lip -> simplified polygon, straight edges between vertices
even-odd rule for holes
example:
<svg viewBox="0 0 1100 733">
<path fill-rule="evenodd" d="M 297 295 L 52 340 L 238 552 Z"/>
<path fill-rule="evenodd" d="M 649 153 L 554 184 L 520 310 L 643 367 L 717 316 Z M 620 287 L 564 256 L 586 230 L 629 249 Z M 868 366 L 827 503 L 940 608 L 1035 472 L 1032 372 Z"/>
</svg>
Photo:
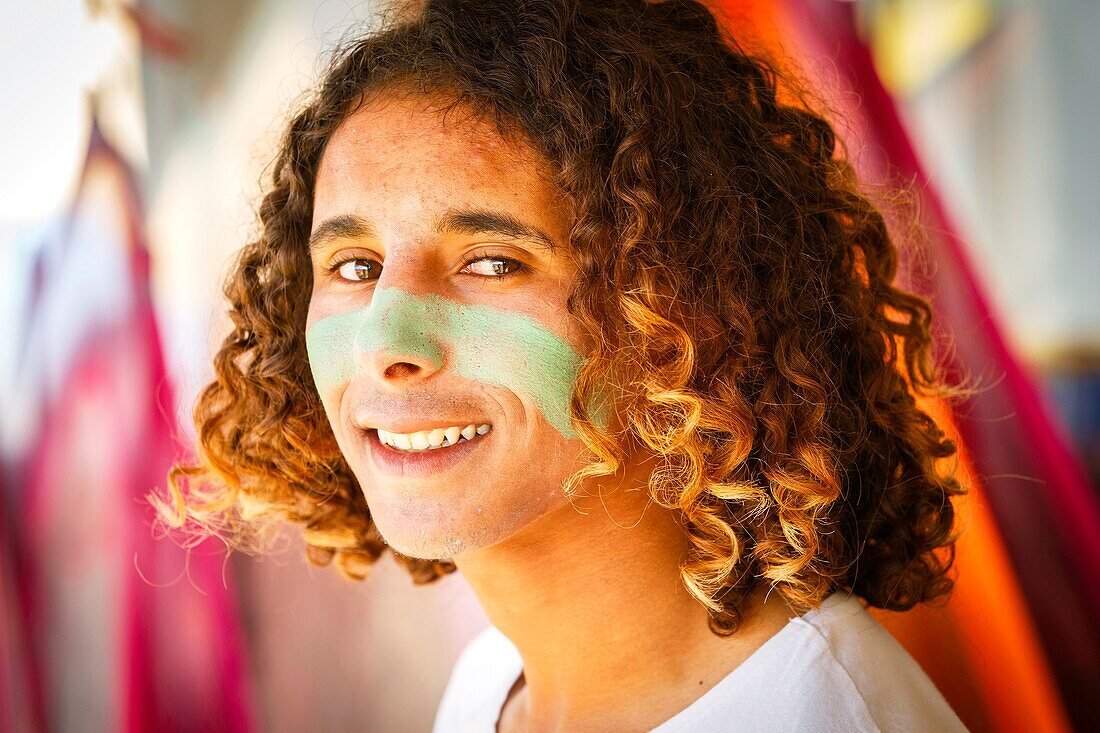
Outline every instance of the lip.
<svg viewBox="0 0 1100 733">
<path fill-rule="evenodd" d="M 463 440 L 452 446 L 415 452 L 400 451 L 381 442 L 376 429 L 369 429 L 364 436 L 372 462 L 379 471 L 397 476 L 427 476 L 448 470 L 467 458 L 481 446 L 487 438 L 493 434 L 493 430 L 468 440 Z"/>
</svg>

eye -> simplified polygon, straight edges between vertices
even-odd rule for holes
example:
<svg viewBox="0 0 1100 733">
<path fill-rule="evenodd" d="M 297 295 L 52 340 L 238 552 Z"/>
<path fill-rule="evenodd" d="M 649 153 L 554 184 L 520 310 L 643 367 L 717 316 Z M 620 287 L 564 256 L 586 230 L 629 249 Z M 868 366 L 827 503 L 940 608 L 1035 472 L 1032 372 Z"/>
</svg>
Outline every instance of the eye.
<svg viewBox="0 0 1100 733">
<path fill-rule="evenodd" d="M 462 272 L 469 272 L 479 276 L 499 279 L 513 275 L 525 269 L 522 263 L 511 258 L 495 255 L 478 255 L 465 260 Z M 482 263 L 488 263 L 487 267 L 482 265 L 480 273 L 473 266 Z"/>
<path fill-rule="evenodd" d="M 330 269 L 338 273 L 341 279 L 358 282 L 377 279 L 382 268 L 377 261 L 365 258 L 350 258 L 333 264 Z"/>
</svg>

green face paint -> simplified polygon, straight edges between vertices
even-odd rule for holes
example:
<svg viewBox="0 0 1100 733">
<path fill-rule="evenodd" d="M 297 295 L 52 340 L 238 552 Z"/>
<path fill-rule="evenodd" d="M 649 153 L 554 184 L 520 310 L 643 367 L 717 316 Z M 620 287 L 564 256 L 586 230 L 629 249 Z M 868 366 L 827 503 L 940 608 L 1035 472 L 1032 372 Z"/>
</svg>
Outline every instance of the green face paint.
<svg viewBox="0 0 1100 733">
<path fill-rule="evenodd" d="M 569 422 L 569 400 L 583 358 L 564 340 L 535 319 L 517 312 L 480 305 L 465 305 L 434 294 L 417 296 L 397 288 L 375 289 L 370 305 L 324 318 L 310 326 L 306 334 L 307 351 L 315 382 L 322 395 L 355 376 L 357 351 L 385 351 L 418 356 L 441 366 L 445 349 L 451 356 L 450 368 L 459 375 L 507 388 L 530 398 L 547 422 L 567 439 L 578 439 Z M 597 409 L 592 417 L 606 427 L 605 410 Z"/>
</svg>

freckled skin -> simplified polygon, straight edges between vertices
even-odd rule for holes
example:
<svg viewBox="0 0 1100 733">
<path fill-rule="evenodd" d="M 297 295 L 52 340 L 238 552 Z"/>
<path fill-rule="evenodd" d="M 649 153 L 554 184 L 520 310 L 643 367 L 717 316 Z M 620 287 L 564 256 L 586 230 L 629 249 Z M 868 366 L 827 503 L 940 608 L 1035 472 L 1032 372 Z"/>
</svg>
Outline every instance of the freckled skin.
<svg viewBox="0 0 1100 733">
<path fill-rule="evenodd" d="M 476 208 L 504 212 L 547 233 L 564 250 L 569 224 L 568 210 L 530 150 L 501 139 L 492 126 L 452 111 L 445 120 L 421 97 L 388 97 L 369 102 L 344 122 L 328 143 L 316 181 L 313 226 L 343 214 L 370 220 L 373 235 L 331 241 L 312 253 L 314 278 L 307 322 L 307 346 L 321 399 L 341 449 L 362 488 L 376 524 L 386 541 L 403 554 L 427 558 L 450 558 L 497 543 L 537 519 L 557 511 L 575 512 L 562 490 L 562 480 L 588 460 L 587 450 L 568 425 L 568 395 L 586 345 L 564 303 L 577 272 L 570 260 L 525 241 L 493 234 L 437 233 L 431 223 L 448 208 Z M 428 476 L 393 476 L 375 469 L 360 429 L 453 418 L 494 426 L 477 453 L 448 471 Z M 514 276 L 494 279 L 483 265 L 472 271 L 462 262 L 479 253 L 516 259 L 524 268 Z M 350 256 L 382 264 L 373 280 L 343 279 L 329 268 Z"/>
</svg>

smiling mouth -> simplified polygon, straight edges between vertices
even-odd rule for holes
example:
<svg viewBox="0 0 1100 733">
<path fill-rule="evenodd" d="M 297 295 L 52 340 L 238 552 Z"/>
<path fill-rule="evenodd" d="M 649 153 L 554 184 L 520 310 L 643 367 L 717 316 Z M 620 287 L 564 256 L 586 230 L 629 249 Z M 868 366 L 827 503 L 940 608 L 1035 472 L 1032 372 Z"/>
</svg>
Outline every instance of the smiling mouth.
<svg viewBox="0 0 1100 733">
<path fill-rule="evenodd" d="M 428 452 L 451 447 L 475 440 L 489 432 L 492 427 L 490 423 L 452 426 L 408 433 L 396 433 L 376 427 L 375 432 L 380 444 L 397 452 L 412 454 Z"/>
</svg>

